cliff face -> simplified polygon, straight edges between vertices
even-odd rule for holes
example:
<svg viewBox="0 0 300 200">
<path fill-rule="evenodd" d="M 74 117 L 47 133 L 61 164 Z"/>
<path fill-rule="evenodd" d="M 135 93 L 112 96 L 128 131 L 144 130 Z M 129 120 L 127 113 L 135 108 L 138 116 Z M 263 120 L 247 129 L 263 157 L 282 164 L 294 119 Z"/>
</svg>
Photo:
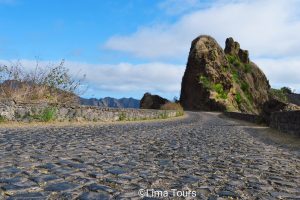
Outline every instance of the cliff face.
<svg viewBox="0 0 300 200">
<path fill-rule="evenodd" d="M 225 111 L 223 110 L 238 111 L 249 113 L 260 114 L 263 103 L 268 100 L 268 91 L 270 87 L 267 79 L 263 72 L 259 69 L 257 65 L 250 61 L 248 51 L 240 49 L 240 45 L 231 38 L 227 38 L 225 50 L 223 50 L 217 42 L 212 37 L 203 35 L 196 38 L 192 43 L 185 72 L 182 81 L 180 101 L 184 109 L 190 110 Z"/>
</svg>

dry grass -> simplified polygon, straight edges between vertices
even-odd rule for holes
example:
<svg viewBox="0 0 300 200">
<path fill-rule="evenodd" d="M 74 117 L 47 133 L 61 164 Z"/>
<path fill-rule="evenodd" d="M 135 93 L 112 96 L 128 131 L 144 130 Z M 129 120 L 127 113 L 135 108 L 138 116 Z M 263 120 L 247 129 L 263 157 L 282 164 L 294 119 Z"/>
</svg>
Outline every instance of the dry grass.
<svg viewBox="0 0 300 200">
<path fill-rule="evenodd" d="M 178 103 L 169 102 L 161 106 L 161 109 L 164 110 L 176 110 L 176 115 L 177 117 L 180 116 L 184 115 L 184 111 L 182 106 Z"/>
<path fill-rule="evenodd" d="M 0 64 L 0 99 L 10 99 L 16 102 L 35 103 L 45 102 L 50 103 L 77 103 L 78 99 L 76 93 L 78 94 L 79 90 L 78 89 L 81 85 L 82 80 L 85 78 L 85 74 L 81 79 L 77 80 L 73 79 L 69 73 L 69 71 L 64 65 L 64 59 L 58 65 L 46 66 L 41 66 L 37 63 L 34 69 L 30 70 L 23 67 L 21 63 L 17 62 L 8 66 Z"/>
<path fill-rule="evenodd" d="M 25 82 L 7 81 L 0 85 L 0 102 L 2 98 L 3 99 L 11 99 L 19 103 L 44 103 L 44 102 L 57 104 L 60 103 L 75 103 L 79 102 L 77 97 L 74 93 L 61 90 L 44 85 L 29 84 Z"/>
<path fill-rule="evenodd" d="M 161 109 L 164 110 L 174 110 L 183 111 L 183 110 L 182 106 L 178 103 L 175 103 L 169 102 L 161 106 Z"/>
</svg>

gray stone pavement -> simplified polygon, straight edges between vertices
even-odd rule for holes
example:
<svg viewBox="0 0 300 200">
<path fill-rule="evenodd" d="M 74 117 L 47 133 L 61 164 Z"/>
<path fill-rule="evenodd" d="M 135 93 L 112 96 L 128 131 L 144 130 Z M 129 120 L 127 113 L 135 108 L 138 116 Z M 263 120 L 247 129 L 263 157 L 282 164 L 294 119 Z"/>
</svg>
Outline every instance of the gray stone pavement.
<svg viewBox="0 0 300 200">
<path fill-rule="evenodd" d="M 220 118 L 216 114 L 200 112 L 201 113 L 189 113 L 187 118 L 169 121 L 111 124 L 83 127 L 49 127 L 13 129 L 0 128 L 0 199 L 140 199 L 139 190 L 145 195 L 148 188 L 147 199 L 160 197 L 156 191 L 168 191 L 168 199 L 180 199 L 180 195 L 185 195 L 192 199 L 300 199 L 300 159 L 294 152 L 269 144 L 265 144 L 248 134 L 246 130 L 236 122 Z M 188 190 L 196 193 L 196 197 L 187 194 Z"/>
</svg>

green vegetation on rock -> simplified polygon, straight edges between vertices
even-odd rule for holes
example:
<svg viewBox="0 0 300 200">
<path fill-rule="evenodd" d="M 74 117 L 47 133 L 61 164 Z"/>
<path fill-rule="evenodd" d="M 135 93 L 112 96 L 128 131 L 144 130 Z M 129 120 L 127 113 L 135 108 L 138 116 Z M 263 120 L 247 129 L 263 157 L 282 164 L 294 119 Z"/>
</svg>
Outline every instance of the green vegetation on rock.
<svg viewBox="0 0 300 200">
<path fill-rule="evenodd" d="M 235 96 L 235 100 L 237 103 L 238 104 L 242 103 L 242 98 L 240 93 L 237 93 Z"/>
<path fill-rule="evenodd" d="M 252 68 L 250 64 L 246 63 L 248 64 L 244 64 L 244 72 L 246 73 L 250 73 Z"/>
<path fill-rule="evenodd" d="M 227 93 L 224 91 L 223 86 L 222 84 L 218 83 L 216 84 L 213 85 L 214 92 L 215 90 L 218 94 L 217 98 L 226 99 L 227 99 Z"/>
<path fill-rule="evenodd" d="M 249 88 L 249 84 L 247 82 L 243 81 L 241 84 L 241 88 L 243 91 L 244 92 L 248 92 Z"/>
<path fill-rule="evenodd" d="M 239 76 L 237 71 L 232 71 L 232 78 L 235 82 L 239 82 Z"/>
<path fill-rule="evenodd" d="M 201 75 L 199 77 L 199 83 L 201 83 L 204 87 L 205 88 L 210 89 L 211 87 L 211 83 L 209 79 L 208 78 L 208 77 Z"/>
<path fill-rule="evenodd" d="M 35 120 L 36 119 L 40 121 L 47 122 L 54 120 L 55 120 L 57 111 L 57 108 L 55 107 L 48 107 L 44 108 L 42 112 L 40 114 L 32 116 Z"/>
<path fill-rule="evenodd" d="M 234 68 L 242 68 L 242 70 L 246 73 L 250 73 L 252 69 L 252 67 L 250 63 L 245 63 L 241 62 L 239 58 L 236 56 L 230 55 L 226 55 L 226 57 L 229 63 L 229 67 L 231 68 L 232 72 L 232 73 L 237 71 L 234 70 Z"/>
<path fill-rule="evenodd" d="M 269 98 L 268 92 L 270 87 L 268 80 L 264 74 L 255 63 L 251 62 L 248 51 L 241 49 L 239 43 L 233 40 L 233 38 L 227 38 L 225 44 L 225 49 L 223 50 L 212 37 L 203 35 L 205 36 L 200 36 L 193 40 L 185 73 L 182 82 L 180 102 L 185 109 L 192 110 L 230 110 L 256 114 L 261 112 L 263 103 L 267 101 Z M 215 49 L 217 53 L 217 57 L 215 59 Z M 195 75 L 197 75 L 197 80 L 195 80 Z"/>
<path fill-rule="evenodd" d="M 217 98 L 226 99 L 227 99 L 227 94 L 229 93 L 225 91 L 222 84 L 220 83 L 212 84 L 208 77 L 206 77 L 202 75 L 200 76 L 199 77 L 199 83 L 201 83 L 202 84 L 204 88 L 215 91 L 218 95 L 217 94 Z"/>
</svg>

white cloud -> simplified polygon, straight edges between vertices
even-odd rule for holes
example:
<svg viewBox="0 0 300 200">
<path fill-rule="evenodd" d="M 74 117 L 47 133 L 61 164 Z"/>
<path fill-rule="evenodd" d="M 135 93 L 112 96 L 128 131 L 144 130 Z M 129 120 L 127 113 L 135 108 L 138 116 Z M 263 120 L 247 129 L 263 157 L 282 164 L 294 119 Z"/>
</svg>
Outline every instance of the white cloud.
<svg viewBox="0 0 300 200">
<path fill-rule="evenodd" d="M 184 67 L 181 66 L 163 63 L 151 63 L 139 64 L 135 65 L 128 63 L 122 63 L 114 65 L 98 64 L 92 64 L 73 62 L 66 62 L 66 66 L 68 66 L 75 74 L 80 68 L 87 76 L 87 81 L 93 86 L 100 90 L 120 92 L 139 92 L 144 91 L 142 92 L 150 91 L 148 92 L 171 93 L 179 93 L 182 75 L 183 75 Z"/>
<path fill-rule="evenodd" d="M 106 42 L 105 47 L 112 50 L 127 52 L 139 57 L 152 58 L 175 58 L 179 56 L 186 56 L 191 42 L 194 38 L 200 34 L 208 34 L 214 37 L 223 45 L 227 37 L 232 36 L 241 43 L 242 48 L 250 50 L 251 55 L 256 57 L 263 56 L 273 56 L 296 55 L 300 49 L 300 38 L 298 35 L 300 28 L 299 12 L 296 8 L 300 6 L 300 1 L 288 0 L 272 0 L 263 1 L 257 0 L 255 1 L 228 1 L 226 4 L 225 1 L 219 1 L 207 8 L 199 10 L 183 16 L 173 24 L 163 25 L 158 24 L 150 27 L 141 27 L 134 33 L 130 35 L 120 36 L 113 36 Z"/>
<path fill-rule="evenodd" d="M 294 57 L 294 58 L 272 59 L 256 59 L 255 61 L 265 73 L 268 78 L 269 78 L 270 82 L 271 85 L 276 88 L 280 88 L 284 86 L 287 86 L 291 88 L 296 90 L 299 94 L 300 90 L 300 72 L 299 68 L 300 64 L 300 57 Z"/>
<path fill-rule="evenodd" d="M 184 67 L 180 65 L 175 65 L 163 63 L 152 63 L 138 64 L 122 63 L 114 65 L 102 64 L 93 64 L 78 62 L 70 62 L 66 61 L 65 65 L 74 76 L 82 77 L 83 74 L 86 74 L 86 83 L 90 89 L 96 92 L 98 96 L 104 91 L 114 93 L 121 92 L 125 93 L 128 92 L 140 94 L 147 92 L 157 93 L 159 94 L 178 95 L 180 91 L 180 87 L 182 76 L 184 71 Z M 36 61 L 30 60 L 19 60 L 26 69 L 32 69 L 36 66 Z M 59 61 L 42 61 L 39 66 L 49 66 L 49 63 L 59 63 Z M 5 60 L 0 60 L 0 64 L 6 64 L 10 65 L 11 63 Z M 17 61 L 13 61 L 14 64 Z"/>
<path fill-rule="evenodd" d="M 200 9 L 181 16 L 177 21 L 171 24 L 164 25 L 158 24 L 146 27 L 141 27 L 135 32 L 129 35 L 117 36 L 113 36 L 106 42 L 105 46 L 107 49 L 125 52 L 133 55 L 139 57 L 158 60 L 163 59 L 175 60 L 179 58 L 186 61 L 188 54 L 191 41 L 200 34 L 207 34 L 213 36 L 224 48 L 225 39 L 231 36 L 241 44 L 241 48 L 249 50 L 251 59 L 255 61 L 263 70 L 266 74 L 272 86 L 277 87 L 288 86 L 296 89 L 300 93 L 300 72 L 299 68 L 300 64 L 300 39 L 299 35 L 300 29 L 300 12 L 298 8 L 300 7 L 300 1 L 294 0 L 268 0 L 262 1 L 258 0 L 248 1 L 221 0 L 213 2 L 209 7 Z M 170 8 L 176 10 L 179 4 L 169 7 Z M 167 3 L 173 0 L 168 0 Z M 188 9 L 188 6 L 183 9 Z"/>
</svg>

